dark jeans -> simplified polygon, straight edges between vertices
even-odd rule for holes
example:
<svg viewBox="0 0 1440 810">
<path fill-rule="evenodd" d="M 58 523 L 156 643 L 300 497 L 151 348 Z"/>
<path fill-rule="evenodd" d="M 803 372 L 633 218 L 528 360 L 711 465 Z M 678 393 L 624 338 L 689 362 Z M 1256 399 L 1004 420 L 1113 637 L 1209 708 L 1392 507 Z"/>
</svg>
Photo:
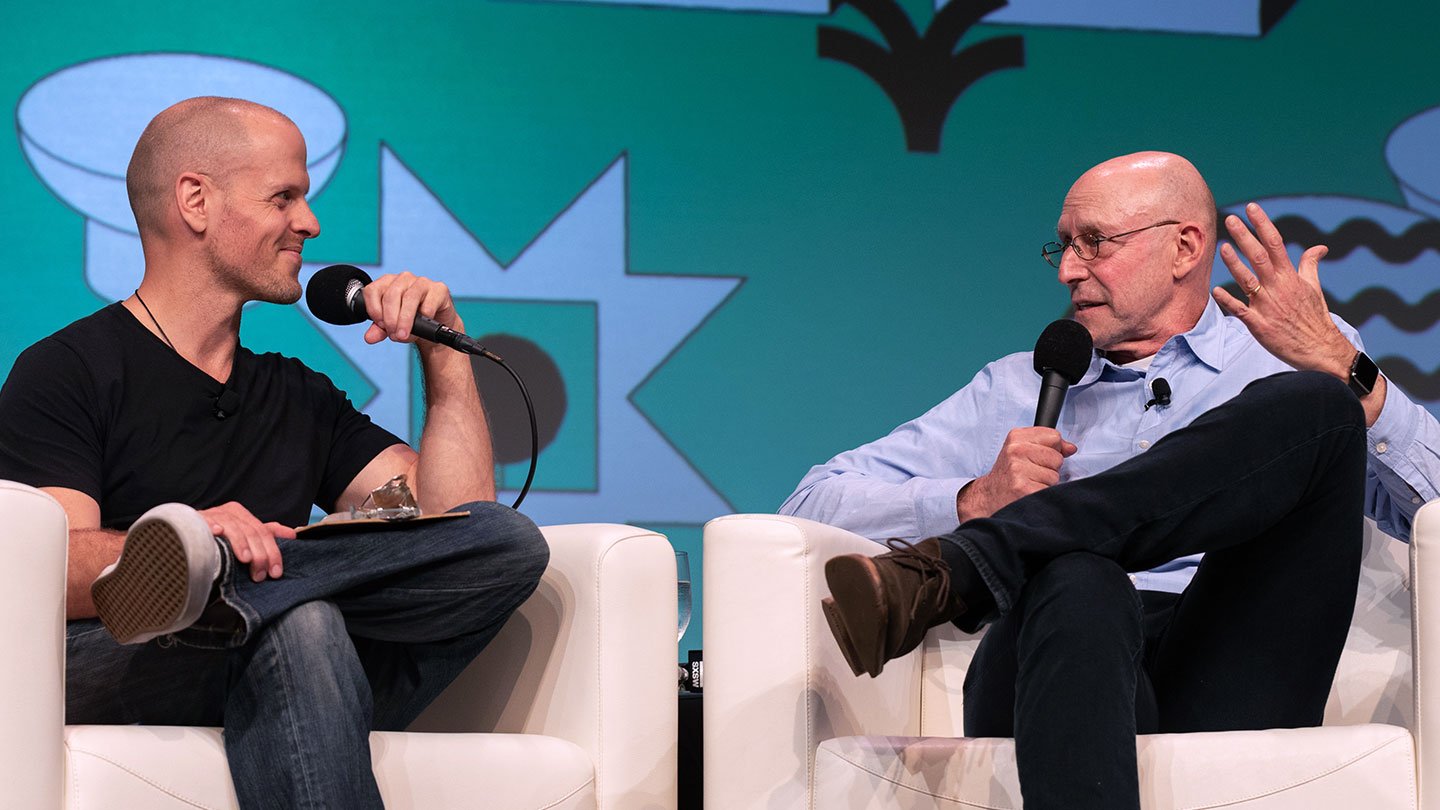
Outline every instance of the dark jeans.
<svg viewBox="0 0 1440 810">
<path fill-rule="evenodd" d="M 1139 808 L 1135 733 L 1318 726 L 1353 611 L 1360 564 L 1366 431 L 1361 407 L 1346 385 L 1324 374 L 1299 372 L 1266 377 L 1138 456 L 1104 473 L 1044 490 L 947 535 L 944 552 L 954 565 L 972 562 L 999 606 L 965 681 L 965 728 L 967 736 L 1014 736 L 1026 810 L 1054 808 Z M 1191 584 L 1180 597 L 1138 594 L 1127 575 L 1197 551 L 1206 554 Z"/>
<path fill-rule="evenodd" d="M 460 673 L 534 589 L 550 558 L 547 544 L 531 520 L 503 506 L 488 502 L 467 504 L 470 517 L 419 524 L 401 530 L 279 541 L 286 569 L 283 578 L 255 584 L 227 552 L 220 593 L 244 619 L 243 626 L 230 611 L 229 633 L 190 630 L 141 645 L 121 646 L 94 620 L 71 621 L 67 627 L 67 724 L 223 725 L 226 753 L 240 806 L 246 810 L 293 808 L 381 808 L 370 760 L 369 731 L 403 729 Z M 200 622 L 215 618 L 212 607 Z"/>
</svg>

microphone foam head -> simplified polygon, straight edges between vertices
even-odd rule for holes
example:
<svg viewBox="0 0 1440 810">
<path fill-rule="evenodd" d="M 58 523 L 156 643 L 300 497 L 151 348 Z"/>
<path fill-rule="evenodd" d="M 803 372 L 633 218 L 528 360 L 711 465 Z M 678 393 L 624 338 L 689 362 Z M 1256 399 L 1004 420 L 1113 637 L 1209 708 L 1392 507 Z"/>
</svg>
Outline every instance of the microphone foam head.
<svg viewBox="0 0 1440 810">
<path fill-rule="evenodd" d="M 366 320 L 363 300 L 351 296 L 356 284 L 360 286 L 370 283 L 371 279 L 362 269 L 349 265 L 332 265 L 317 271 L 308 282 L 306 290 L 306 304 L 313 315 L 324 322 L 336 325 L 352 325 Z"/>
<path fill-rule="evenodd" d="M 1039 375 L 1048 370 L 1058 372 L 1070 385 L 1078 382 L 1090 365 L 1093 349 L 1093 339 L 1087 329 L 1076 321 L 1060 318 L 1048 325 L 1037 340 L 1034 351 L 1034 369 Z"/>
</svg>

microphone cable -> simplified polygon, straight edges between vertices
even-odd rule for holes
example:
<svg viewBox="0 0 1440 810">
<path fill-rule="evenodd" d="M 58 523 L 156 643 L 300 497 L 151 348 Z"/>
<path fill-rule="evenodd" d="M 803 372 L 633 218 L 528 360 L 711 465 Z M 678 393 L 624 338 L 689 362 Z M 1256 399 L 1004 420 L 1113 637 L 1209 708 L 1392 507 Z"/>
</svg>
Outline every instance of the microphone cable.
<svg viewBox="0 0 1440 810">
<path fill-rule="evenodd" d="M 532 483 L 536 470 L 538 458 L 538 429 L 537 420 L 530 393 L 519 375 L 497 355 L 482 348 L 477 354 L 494 362 L 510 374 L 518 386 L 527 410 L 529 421 L 531 441 L 531 456 L 527 476 L 523 486 L 511 508 L 516 511 L 527 495 Z"/>
</svg>

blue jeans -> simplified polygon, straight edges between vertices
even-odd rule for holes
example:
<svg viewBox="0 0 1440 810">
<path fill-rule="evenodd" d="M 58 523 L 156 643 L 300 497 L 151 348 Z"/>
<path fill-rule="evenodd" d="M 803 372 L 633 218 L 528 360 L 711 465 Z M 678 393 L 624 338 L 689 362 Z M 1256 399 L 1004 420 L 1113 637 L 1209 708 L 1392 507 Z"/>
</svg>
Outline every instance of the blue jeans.
<svg viewBox="0 0 1440 810">
<path fill-rule="evenodd" d="M 385 531 L 279 541 L 286 572 L 281 579 L 255 583 L 226 550 L 219 589 L 224 603 L 210 606 L 194 628 L 138 646 L 117 645 L 96 619 L 73 621 L 67 625 L 66 723 L 80 724 L 224 725 L 226 753 L 240 806 L 246 810 L 293 808 L 382 808 L 370 761 L 369 731 L 403 729 L 466 667 L 535 588 L 549 560 L 549 548 L 534 522 L 504 506 L 487 502 L 462 505 L 471 516 Z"/>
<path fill-rule="evenodd" d="M 942 550 L 953 566 L 972 566 L 993 597 L 992 625 L 980 646 L 965 683 L 965 729 L 967 736 L 1013 736 L 1026 808 L 1139 808 L 1135 733 L 1318 726 L 1352 616 L 1360 566 L 1366 450 L 1363 412 L 1347 386 L 1326 375 L 1300 371 L 1264 378 L 1144 453 L 1102 474 L 1046 489 L 946 535 Z M 1207 555 L 1182 595 L 1138 594 L 1127 575 L 1197 551 Z"/>
</svg>

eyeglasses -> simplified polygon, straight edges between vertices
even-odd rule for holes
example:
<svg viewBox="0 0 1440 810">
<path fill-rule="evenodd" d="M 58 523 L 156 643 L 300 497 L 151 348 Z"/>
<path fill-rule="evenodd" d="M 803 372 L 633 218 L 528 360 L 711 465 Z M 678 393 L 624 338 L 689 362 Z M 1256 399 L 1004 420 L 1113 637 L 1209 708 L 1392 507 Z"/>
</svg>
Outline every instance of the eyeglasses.
<svg viewBox="0 0 1440 810">
<path fill-rule="evenodd" d="M 1101 243 L 1162 226 L 1182 224 L 1177 221 L 1163 221 L 1151 225 L 1125 232 L 1108 236 L 1092 233 L 1078 235 L 1063 243 L 1052 241 L 1042 246 L 1042 256 L 1048 264 L 1055 268 L 1059 268 L 1066 248 L 1071 248 L 1080 259 L 1088 261 L 1097 258 Z"/>
</svg>

